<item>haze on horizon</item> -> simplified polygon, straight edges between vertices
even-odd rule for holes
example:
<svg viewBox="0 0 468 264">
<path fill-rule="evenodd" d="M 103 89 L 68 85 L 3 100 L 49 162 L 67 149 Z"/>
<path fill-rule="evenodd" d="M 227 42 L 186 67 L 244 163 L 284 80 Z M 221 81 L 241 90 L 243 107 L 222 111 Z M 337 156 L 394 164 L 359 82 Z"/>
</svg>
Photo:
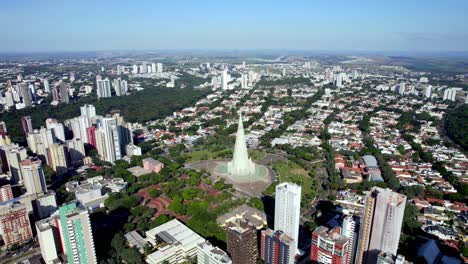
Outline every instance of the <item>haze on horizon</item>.
<svg viewBox="0 0 468 264">
<path fill-rule="evenodd" d="M 74 2 L 54 0 L 37 1 L 29 0 L 1 1 L 0 6 L 0 16 L 3 22 L 0 28 L 0 52 L 67 51 L 183 49 L 274 49 L 348 51 L 410 51 L 417 52 L 468 51 L 468 17 L 465 12 L 468 8 L 468 1 L 460 0 L 432 1 L 415 0 L 377 1 L 368 0 L 358 1 L 337 0 L 332 2 L 320 0 L 314 1 L 215 1 L 211 0 L 203 1 L 95 1 L 87 0 Z"/>
</svg>

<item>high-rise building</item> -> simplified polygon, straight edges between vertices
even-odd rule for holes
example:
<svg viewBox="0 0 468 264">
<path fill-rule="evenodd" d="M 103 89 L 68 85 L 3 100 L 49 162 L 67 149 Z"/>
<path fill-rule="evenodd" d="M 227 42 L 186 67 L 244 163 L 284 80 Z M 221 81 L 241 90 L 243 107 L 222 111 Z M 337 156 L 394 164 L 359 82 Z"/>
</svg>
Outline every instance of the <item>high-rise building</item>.
<svg viewBox="0 0 468 264">
<path fill-rule="evenodd" d="M 58 122 L 57 120 L 52 118 L 48 118 L 47 120 L 46 118 L 46 127 L 47 129 L 51 129 L 53 132 L 53 141 L 56 143 L 62 143 L 66 141 L 65 134 L 65 130 L 63 124 Z"/>
<path fill-rule="evenodd" d="M 59 91 L 60 101 L 63 103 L 69 103 L 69 90 L 68 86 L 65 82 L 61 81 L 59 87 Z"/>
<path fill-rule="evenodd" d="M 241 76 L 241 87 L 242 89 L 246 89 L 249 88 L 248 85 L 248 75 L 244 73 L 242 73 Z"/>
<path fill-rule="evenodd" d="M 2 236 L 5 246 L 9 247 L 15 244 L 21 244 L 27 242 L 33 238 L 27 209 L 25 205 L 20 203 L 13 203 L 9 204 L 0 206 L 0 235 Z"/>
<path fill-rule="evenodd" d="M 128 92 L 128 88 L 127 81 L 125 80 L 121 80 L 121 78 L 119 78 L 114 80 L 114 89 L 117 97 L 118 96 L 124 95 Z"/>
<path fill-rule="evenodd" d="M 152 63 L 151 66 L 153 74 L 154 73 L 158 72 L 157 71 L 156 63 Z"/>
<path fill-rule="evenodd" d="M 0 121 L 0 134 L 5 134 L 7 133 L 7 129 L 6 125 L 4 121 Z"/>
<path fill-rule="evenodd" d="M 398 92 L 400 95 L 404 95 L 406 91 L 406 84 L 404 83 L 400 83 L 400 85 L 398 87 Z"/>
<path fill-rule="evenodd" d="M 20 90 L 19 88 L 21 99 L 22 97 L 23 103 L 25 106 L 26 107 L 32 106 L 32 97 L 31 92 L 27 84 L 25 83 L 21 83 L 20 85 L 19 83 Z"/>
<path fill-rule="evenodd" d="M 56 263 L 60 263 L 58 257 L 59 248 L 58 247 L 59 243 L 58 238 L 58 231 L 57 227 L 54 222 L 55 219 L 46 219 L 39 221 L 35 223 L 37 234 L 38 241 L 40 246 L 42 258 L 46 264 Z"/>
<path fill-rule="evenodd" d="M 227 231 L 227 252 L 231 255 L 231 259 L 233 264 L 256 264 L 258 256 L 257 243 L 257 230 L 255 226 L 246 221 L 239 220 L 241 221 L 230 222 L 226 225 Z"/>
<path fill-rule="evenodd" d="M 36 199 L 33 202 L 33 208 L 35 215 L 37 219 L 42 219 L 46 218 L 50 216 L 57 210 L 57 206 L 56 195 L 54 191 L 50 190 L 48 192 L 38 195 Z"/>
<path fill-rule="evenodd" d="M 343 220 L 343 222 L 341 230 L 341 235 L 349 239 L 348 254 L 349 258 L 347 263 L 349 264 L 354 263 L 355 258 L 356 254 L 356 250 L 359 236 L 359 230 L 360 218 L 356 216 L 351 215 L 347 215 Z"/>
<path fill-rule="evenodd" d="M 53 144 L 49 146 L 48 151 L 48 156 L 49 164 L 48 164 L 59 176 L 62 175 L 68 171 L 67 154 L 67 152 L 63 144 Z"/>
<path fill-rule="evenodd" d="M 76 201 L 59 207 L 59 231 L 62 250 L 66 255 L 69 263 L 92 264 L 97 263 L 92 232 L 91 225 L 87 209 Z"/>
<path fill-rule="evenodd" d="M 29 158 L 21 161 L 20 165 L 23 177 L 24 185 L 28 194 L 36 194 L 46 192 L 47 188 L 41 160 L 37 158 Z"/>
<path fill-rule="evenodd" d="M 84 145 L 81 139 L 77 139 L 73 138 L 75 139 L 69 140 L 66 142 L 68 153 L 68 162 L 69 160 L 71 166 L 75 166 L 75 167 L 83 165 L 83 160 L 85 156 L 85 152 Z"/>
<path fill-rule="evenodd" d="M 349 239 L 341 235 L 340 236 L 339 227 L 331 230 L 323 226 L 319 226 L 312 234 L 311 252 L 310 257 L 311 263 L 315 263 L 332 264 L 338 263 L 343 264 L 350 262 L 350 258 L 348 249 L 349 245 Z"/>
<path fill-rule="evenodd" d="M 23 116 L 21 120 L 23 131 L 26 138 L 27 136 L 27 135 L 33 131 L 32 121 L 30 116 Z"/>
<path fill-rule="evenodd" d="M 113 162 L 122 158 L 121 153 L 119 130 L 116 119 L 112 117 L 105 117 L 100 120 L 100 126 L 96 133 L 96 143 L 98 152 L 104 160 L 109 162 Z"/>
<path fill-rule="evenodd" d="M 287 236 L 284 232 L 279 230 L 275 231 L 269 229 L 261 231 L 260 253 L 260 257 L 264 262 L 266 264 L 294 264 L 295 257 L 296 253 L 295 242 L 291 237 Z"/>
<path fill-rule="evenodd" d="M 44 91 L 47 93 L 50 93 L 50 88 L 49 81 L 46 79 L 44 79 L 43 82 L 44 87 Z"/>
<path fill-rule="evenodd" d="M 3 202 L 8 201 L 14 198 L 13 197 L 11 186 L 12 185 L 8 184 L 0 187 L 0 203 Z"/>
<path fill-rule="evenodd" d="M 297 185 L 293 183 L 285 183 L 277 184 L 275 195 L 275 218 L 274 225 L 275 231 L 281 230 L 287 235 L 293 239 L 295 244 L 295 248 L 297 249 L 299 234 L 300 209 L 301 205 L 301 186 Z"/>
<path fill-rule="evenodd" d="M 359 241 L 356 256 L 356 263 L 376 263 L 379 252 L 387 252 L 396 256 L 406 202 L 406 196 L 395 192 L 389 189 L 385 189 L 377 187 L 373 187 L 370 192 L 366 195 L 360 229 Z"/>
<path fill-rule="evenodd" d="M 163 64 L 161 63 L 157 63 L 156 68 L 157 66 L 157 73 L 162 73 L 163 71 Z"/>
<path fill-rule="evenodd" d="M 97 85 L 97 94 L 98 98 L 102 98 L 111 97 L 111 87 L 110 80 L 107 78 L 103 80 L 98 80 L 96 81 Z"/>
<path fill-rule="evenodd" d="M 229 77 L 228 74 L 228 70 L 227 68 L 223 70 L 222 75 L 222 88 L 223 90 L 227 90 L 228 88 Z"/>
<path fill-rule="evenodd" d="M 200 264 L 231 264 L 232 262 L 228 255 L 222 250 L 219 248 L 212 245 L 207 241 L 204 242 L 197 245 L 197 263 Z"/>
<path fill-rule="evenodd" d="M 132 73 L 137 74 L 138 72 L 138 66 L 137 65 L 133 65 L 132 68 Z"/>
<path fill-rule="evenodd" d="M 95 149 L 97 145 L 96 144 L 96 127 L 92 126 L 86 129 L 87 137 L 88 144 L 92 145 Z"/>
<path fill-rule="evenodd" d="M 21 173 L 20 162 L 27 158 L 27 152 L 25 148 L 15 144 L 13 145 L 7 145 L 0 147 L 0 155 L 2 162 L 2 168 L 4 172 L 9 172 L 11 179 L 13 183 L 18 183 L 23 181 L 22 172 Z"/>
<path fill-rule="evenodd" d="M 94 106 L 86 104 L 81 107 L 80 108 L 80 112 L 82 116 L 85 116 L 90 120 L 94 119 L 96 116 L 96 111 Z"/>
<path fill-rule="evenodd" d="M 432 94 L 432 86 L 430 85 L 428 85 L 424 87 L 424 94 L 425 98 L 431 98 Z"/>
</svg>

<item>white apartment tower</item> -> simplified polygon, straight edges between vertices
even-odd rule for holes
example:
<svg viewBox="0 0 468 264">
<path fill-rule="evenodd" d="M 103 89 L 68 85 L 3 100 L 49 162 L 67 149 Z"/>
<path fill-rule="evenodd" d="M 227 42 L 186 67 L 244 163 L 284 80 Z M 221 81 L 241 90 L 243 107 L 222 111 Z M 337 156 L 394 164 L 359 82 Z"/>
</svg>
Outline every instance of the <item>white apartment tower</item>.
<svg viewBox="0 0 468 264">
<path fill-rule="evenodd" d="M 103 80 L 98 80 L 96 81 L 97 85 L 97 94 L 98 98 L 102 98 L 111 97 L 111 87 L 110 80 L 107 78 Z"/>
<path fill-rule="evenodd" d="M 301 199 L 301 186 L 297 185 L 293 183 L 289 183 L 285 182 L 280 184 L 276 186 L 275 199 L 275 216 L 274 227 L 275 231 L 281 230 L 288 236 L 294 239 L 295 246 L 296 250 L 298 248 L 299 226 L 300 215 Z"/>
<path fill-rule="evenodd" d="M 42 161 L 37 158 L 29 158 L 24 160 L 20 162 L 24 185 L 28 194 L 37 194 L 42 193 L 47 191 L 47 188 L 44 173 L 42 167 Z"/>
</svg>

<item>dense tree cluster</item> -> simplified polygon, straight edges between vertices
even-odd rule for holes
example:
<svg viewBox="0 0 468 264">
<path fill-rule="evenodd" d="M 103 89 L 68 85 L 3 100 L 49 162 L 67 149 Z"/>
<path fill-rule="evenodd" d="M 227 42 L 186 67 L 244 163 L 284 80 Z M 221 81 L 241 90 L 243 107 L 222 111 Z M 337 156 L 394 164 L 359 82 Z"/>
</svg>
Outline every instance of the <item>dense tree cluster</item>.
<svg viewBox="0 0 468 264">
<path fill-rule="evenodd" d="M 453 110 L 446 114 L 445 123 L 447 134 L 450 138 L 458 144 L 466 151 L 468 151 L 468 105 L 465 104 Z"/>
</svg>

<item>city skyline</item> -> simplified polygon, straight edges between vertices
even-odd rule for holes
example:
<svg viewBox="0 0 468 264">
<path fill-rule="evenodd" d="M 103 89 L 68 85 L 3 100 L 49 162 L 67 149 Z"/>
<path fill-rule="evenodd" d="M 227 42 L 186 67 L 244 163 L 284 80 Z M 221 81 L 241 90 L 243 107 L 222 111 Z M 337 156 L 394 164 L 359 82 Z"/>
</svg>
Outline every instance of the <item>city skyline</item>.
<svg viewBox="0 0 468 264">
<path fill-rule="evenodd" d="M 419 52 L 466 51 L 468 44 L 468 19 L 463 12 L 468 6 L 467 2 L 454 0 L 441 2 L 413 1 L 395 1 L 390 4 L 367 1 L 360 2 L 340 1 L 331 4 L 324 1 L 297 1 L 293 3 L 257 1 L 253 3 L 244 2 L 218 3 L 213 1 L 197 2 L 171 2 L 149 1 L 134 5 L 122 1 L 98 2 L 81 1 L 72 5 L 56 1 L 35 2 L 31 1 L 6 2 L 1 4 L 0 13 L 10 26 L 1 28 L 0 33 L 6 41 L 0 42 L 0 52 L 128 50 L 189 49 L 237 49 L 241 50 L 260 49 L 279 49 L 333 51 L 406 51 Z"/>
</svg>

